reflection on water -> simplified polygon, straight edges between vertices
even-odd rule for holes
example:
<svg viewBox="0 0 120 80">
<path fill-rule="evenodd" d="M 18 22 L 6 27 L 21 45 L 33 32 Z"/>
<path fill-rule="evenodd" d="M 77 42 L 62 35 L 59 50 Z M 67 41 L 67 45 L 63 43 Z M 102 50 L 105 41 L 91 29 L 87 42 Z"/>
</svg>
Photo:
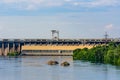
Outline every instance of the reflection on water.
<svg viewBox="0 0 120 80">
<path fill-rule="evenodd" d="M 0 80 L 120 80 L 120 67 L 113 66 L 109 65 L 101 64 L 95 64 L 87 62 L 79 61 L 73 61 L 72 56 L 25 56 L 27 57 L 15 58 L 5 58 L 1 57 L 0 60 Z M 68 67 L 63 67 L 59 65 L 55 65 L 53 66 L 47 65 L 47 62 L 50 60 L 55 60 L 59 62 L 60 63 L 65 62 L 63 61 L 68 61 L 71 65 Z"/>
</svg>

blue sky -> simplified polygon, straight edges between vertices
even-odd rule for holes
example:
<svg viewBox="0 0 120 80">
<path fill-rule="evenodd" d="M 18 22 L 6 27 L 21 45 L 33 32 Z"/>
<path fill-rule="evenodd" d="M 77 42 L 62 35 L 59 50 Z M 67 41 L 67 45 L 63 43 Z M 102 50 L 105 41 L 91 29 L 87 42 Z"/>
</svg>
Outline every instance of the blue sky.
<svg viewBox="0 0 120 80">
<path fill-rule="evenodd" d="M 59 30 L 60 32 L 60 38 L 103 38 L 105 32 L 108 32 L 110 38 L 120 38 L 120 12 L 120 0 L 0 0 L 0 38 L 51 38 L 51 32 L 49 32 L 53 29 Z"/>
</svg>

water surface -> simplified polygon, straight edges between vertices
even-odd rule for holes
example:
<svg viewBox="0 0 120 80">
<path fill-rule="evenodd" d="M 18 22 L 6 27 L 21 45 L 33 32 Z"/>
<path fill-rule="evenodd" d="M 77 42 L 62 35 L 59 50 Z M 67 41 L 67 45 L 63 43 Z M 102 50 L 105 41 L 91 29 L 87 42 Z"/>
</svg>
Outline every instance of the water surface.
<svg viewBox="0 0 120 80">
<path fill-rule="evenodd" d="M 79 61 L 73 61 L 71 56 L 38 56 L 40 57 L 34 56 L 26 56 L 28 57 L 14 58 L 6 58 L 0 57 L 0 80 L 120 80 L 120 67 L 112 66 L 113 65 L 96 64 L 91 63 L 87 62 Z M 47 62 L 50 60 L 56 60 L 60 63 L 62 63 L 64 61 L 68 61 L 71 65 L 68 67 L 63 67 L 59 65 L 53 66 L 47 65 Z"/>
</svg>

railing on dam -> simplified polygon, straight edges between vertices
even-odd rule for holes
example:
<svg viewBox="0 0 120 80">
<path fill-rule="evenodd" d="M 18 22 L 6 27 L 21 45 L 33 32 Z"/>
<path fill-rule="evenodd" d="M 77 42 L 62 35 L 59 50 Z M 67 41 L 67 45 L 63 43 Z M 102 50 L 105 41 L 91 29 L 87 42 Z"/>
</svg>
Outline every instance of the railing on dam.
<svg viewBox="0 0 120 80">
<path fill-rule="evenodd" d="M 52 56 L 56 55 L 54 56 L 59 55 L 57 56 L 61 55 L 59 56 L 65 55 L 63 56 L 67 55 L 65 56 L 70 56 L 74 53 L 73 52 L 72 50 L 23 50 L 22 53 L 23 55 L 27 55 L 32 56 L 30 55 L 39 56 L 39 55 L 42 56 L 46 55 L 50 56 L 48 55 Z"/>
<path fill-rule="evenodd" d="M 38 46 L 36 45 L 43 46 L 54 46 L 54 45 L 58 47 L 59 45 L 59 47 L 62 46 L 65 50 L 65 46 L 69 46 L 68 49 L 71 47 L 75 47 L 76 48 L 75 46 L 80 47 L 81 45 L 84 46 L 90 47 L 88 46 L 102 45 L 106 44 L 110 42 L 116 42 L 114 43 L 118 44 L 120 43 L 120 39 L 61 39 L 57 40 L 49 39 L 0 39 L 0 55 L 6 55 L 10 52 L 18 52 L 20 53 L 23 49 L 24 46 L 28 45 L 30 48 L 30 45 Z"/>
</svg>

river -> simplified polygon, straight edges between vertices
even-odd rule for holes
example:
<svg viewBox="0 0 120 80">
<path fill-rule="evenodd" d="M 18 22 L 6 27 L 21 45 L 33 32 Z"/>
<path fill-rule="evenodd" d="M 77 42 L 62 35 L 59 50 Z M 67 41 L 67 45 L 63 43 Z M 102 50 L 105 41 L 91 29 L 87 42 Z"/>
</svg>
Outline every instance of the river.
<svg viewBox="0 0 120 80">
<path fill-rule="evenodd" d="M 79 61 L 73 61 L 71 56 L 25 56 L 27 57 L 14 58 L 0 57 L 0 80 L 120 80 L 120 67 L 110 65 L 100 64 L 95 64 L 87 62 Z M 47 62 L 50 60 L 56 60 L 60 63 L 64 61 L 68 61 L 71 65 L 68 67 L 63 67 L 59 65 L 52 66 L 48 65 L 47 66 Z"/>
</svg>

